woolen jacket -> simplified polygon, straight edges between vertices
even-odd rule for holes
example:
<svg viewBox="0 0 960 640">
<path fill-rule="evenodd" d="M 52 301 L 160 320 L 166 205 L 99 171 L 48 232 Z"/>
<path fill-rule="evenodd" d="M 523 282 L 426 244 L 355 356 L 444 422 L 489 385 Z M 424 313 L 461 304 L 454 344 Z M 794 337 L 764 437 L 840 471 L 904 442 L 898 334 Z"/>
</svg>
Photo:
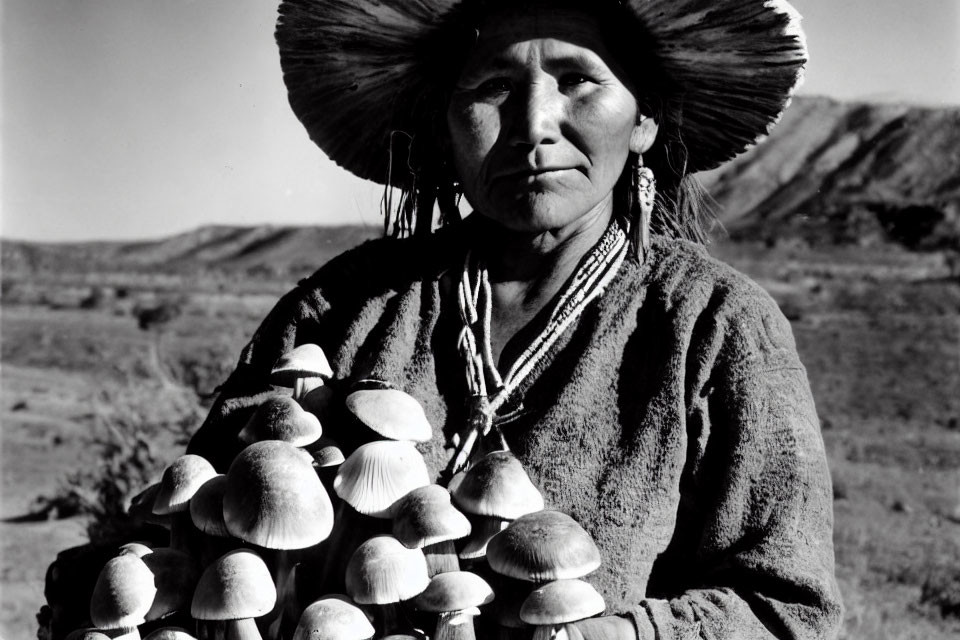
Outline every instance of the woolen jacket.
<svg viewBox="0 0 960 640">
<path fill-rule="evenodd" d="M 641 640 L 695 638 L 836 638 L 842 612 L 834 572 L 831 483 L 814 404 L 787 320 L 762 288 L 691 243 L 655 237 L 644 264 L 627 259 L 611 283 L 555 345 L 498 414 L 497 425 L 545 498 L 547 507 L 564 511 L 583 525 L 599 545 L 603 561 L 600 569 L 585 578 L 603 594 L 609 613 L 633 616 Z M 418 399 L 435 430 L 433 439 L 418 446 L 435 477 L 448 464 L 452 436 L 464 427 L 467 384 L 456 341 L 461 326 L 455 291 L 471 236 L 466 223 L 422 239 L 371 241 L 332 260 L 280 300 L 250 342 L 207 419 L 190 443 L 189 452 L 204 455 L 222 472 L 242 446 L 235 438 L 254 408 L 270 392 L 269 373 L 278 357 L 296 345 L 311 342 L 322 346 L 333 367 L 335 387 L 344 389 L 361 378 L 387 381 Z M 349 447 L 357 445 L 342 424 L 323 423 L 327 434 Z"/>
</svg>

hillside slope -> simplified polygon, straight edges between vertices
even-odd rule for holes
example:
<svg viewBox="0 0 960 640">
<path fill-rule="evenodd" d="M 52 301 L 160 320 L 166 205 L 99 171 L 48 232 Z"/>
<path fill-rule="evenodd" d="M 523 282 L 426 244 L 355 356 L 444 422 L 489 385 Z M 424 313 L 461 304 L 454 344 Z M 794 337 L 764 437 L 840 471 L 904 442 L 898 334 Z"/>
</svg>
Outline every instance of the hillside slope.
<svg viewBox="0 0 960 640">
<path fill-rule="evenodd" d="M 960 108 L 929 108 L 837 102 L 820 98 L 797 98 L 767 141 L 723 168 L 704 176 L 704 182 L 722 208 L 721 219 L 734 238 L 770 240 L 785 237 L 802 238 L 806 241 L 868 244 L 892 242 L 916 249 L 960 248 Z"/>
<path fill-rule="evenodd" d="M 722 168 L 701 176 L 719 206 L 721 219 L 734 240 L 786 241 L 818 244 L 897 245 L 908 249 L 960 251 L 960 108 L 929 108 L 837 102 L 821 98 L 797 98 L 767 141 Z M 51 244 L 9 241 L 2 242 L 2 268 L 8 273 L 116 271 L 190 274 L 199 271 L 271 276 L 309 272 L 345 249 L 380 234 L 380 229 L 357 227 L 245 227 L 213 226 L 150 242 Z"/>
<path fill-rule="evenodd" d="M 319 227 L 266 226 L 250 227 L 209 226 L 155 241 L 140 242 L 43 243 L 4 241 L 0 249 L 3 270 L 8 273 L 109 271 L 191 273 L 201 269 L 244 274 L 281 275 L 291 273 L 308 273 L 347 248 L 379 235 L 381 230 L 357 226 Z"/>
</svg>

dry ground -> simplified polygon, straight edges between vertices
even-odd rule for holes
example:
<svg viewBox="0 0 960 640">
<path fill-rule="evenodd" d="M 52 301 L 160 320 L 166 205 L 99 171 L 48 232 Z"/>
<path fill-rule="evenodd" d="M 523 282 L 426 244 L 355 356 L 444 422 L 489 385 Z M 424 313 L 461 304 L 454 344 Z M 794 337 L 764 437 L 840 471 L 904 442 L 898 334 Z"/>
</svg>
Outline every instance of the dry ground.
<svg viewBox="0 0 960 640">
<path fill-rule="evenodd" d="M 960 285 L 944 256 L 858 250 L 825 252 L 727 245 L 715 250 L 761 282 L 777 299 L 790 319 L 817 399 L 834 480 L 838 574 L 847 607 L 846 639 L 950 639 L 960 633 L 960 524 L 954 519 L 960 500 Z M 199 419 L 196 391 L 207 392 L 232 364 L 236 354 L 284 284 L 263 285 L 257 294 L 237 295 L 228 291 L 192 292 L 178 300 L 184 313 L 155 330 L 140 330 L 131 312 L 135 301 L 106 298 L 89 309 L 79 309 L 77 291 L 59 291 L 52 282 L 43 299 L 6 297 L 2 314 L 2 496 L 0 534 L 3 555 L 0 636 L 5 640 L 34 637 L 34 614 L 41 604 L 44 570 L 58 549 L 84 541 L 84 522 L 77 518 L 32 522 L 9 522 L 33 510 L 36 497 L 57 495 L 70 472 L 100 463 L 101 450 L 92 444 L 95 438 L 110 438 L 109 426 L 139 420 L 153 426 Z M 156 445 L 156 458 L 170 459 L 180 452 L 169 438 Z"/>
</svg>

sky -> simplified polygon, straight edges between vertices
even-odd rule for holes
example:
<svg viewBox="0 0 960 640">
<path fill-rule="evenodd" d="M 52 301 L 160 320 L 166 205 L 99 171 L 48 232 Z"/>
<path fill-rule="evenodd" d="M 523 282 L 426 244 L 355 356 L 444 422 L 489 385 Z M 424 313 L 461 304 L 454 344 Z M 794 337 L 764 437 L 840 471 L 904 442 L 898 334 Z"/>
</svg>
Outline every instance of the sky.
<svg viewBox="0 0 960 640">
<path fill-rule="evenodd" d="M 54 241 L 152 238 L 185 231 L 207 224 L 379 224 L 380 186 L 360 180 L 335 166 L 309 140 L 287 104 L 273 34 L 277 0 L 1 0 L 0 29 L 0 237 Z M 825 95 L 838 99 L 912 103 L 931 106 L 960 105 L 960 2 L 952 0 L 794 0 L 804 19 L 811 59 L 801 94 Z"/>
</svg>

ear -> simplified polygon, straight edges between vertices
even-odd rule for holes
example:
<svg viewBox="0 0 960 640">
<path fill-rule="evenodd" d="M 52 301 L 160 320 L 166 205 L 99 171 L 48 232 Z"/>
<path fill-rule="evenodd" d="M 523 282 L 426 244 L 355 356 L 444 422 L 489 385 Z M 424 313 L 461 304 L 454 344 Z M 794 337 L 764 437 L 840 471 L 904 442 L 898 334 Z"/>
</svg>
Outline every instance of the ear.
<svg viewBox="0 0 960 640">
<path fill-rule="evenodd" d="M 640 120 L 634 127 L 631 133 L 629 148 L 632 153 L 642 154 L 649 150 L 656 138 L 658 131 L 658 124 L 653 118 L 645 116 L 640 116 Z"/>
</svg>

